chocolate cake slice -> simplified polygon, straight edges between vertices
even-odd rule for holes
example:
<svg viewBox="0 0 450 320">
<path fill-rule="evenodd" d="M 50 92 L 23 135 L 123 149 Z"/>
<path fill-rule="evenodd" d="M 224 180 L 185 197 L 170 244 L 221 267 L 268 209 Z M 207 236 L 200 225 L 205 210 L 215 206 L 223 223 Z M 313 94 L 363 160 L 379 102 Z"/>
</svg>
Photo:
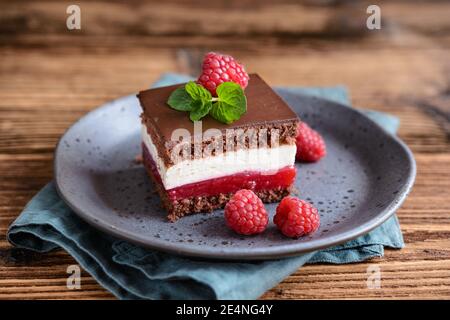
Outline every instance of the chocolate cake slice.
<svg viewBox="0 0 450 320">
<path fill-rule="evenodd" d="M 228 125 L 217 121 L 209 116 L 196 123 L 192 122 L 187 114 L 170 108 L 167 104 L 168 96 L 182 84 L 143 91 L 137 94 L 144 112 L 141 114 L 142 122 L 143 155 L 145 168 L 155 184 L 170 221 L 174 221 L 186 215 L 201 212 L 208 212 L 223 207 L 235 192 L 244 188 L 253 190 L 264 202 L 278 201 L 289 193 L 295 179 L 296 171 L 294 166 L 296 150 L 295 140 L 298 117 L 280 97 L 256 74 L 251 74 L 248 86 L 245 90 L 247 101 L 247 112 L 238 120 Z"/>
</svg>

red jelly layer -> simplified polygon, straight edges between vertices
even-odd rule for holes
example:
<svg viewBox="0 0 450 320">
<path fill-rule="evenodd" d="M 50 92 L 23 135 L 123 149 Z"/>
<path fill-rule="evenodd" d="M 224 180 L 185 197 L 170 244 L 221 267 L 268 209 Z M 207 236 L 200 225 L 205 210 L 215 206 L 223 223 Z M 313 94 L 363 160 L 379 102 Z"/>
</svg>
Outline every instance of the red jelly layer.
<svg viewBox="0 0 450 320">
<path fill-rule="evenodd" d="M 278 188 L 288 188 L 295 182 L 296 170 L 294 166 L 288 166 L 278 170 L 272 174 L 257 172 L 243 172 L 235 174 L 188 184 L 167 190 L 169 198 L 173 201 L 181 199 L 190 198 L 196 196 L 213 196 L 221 193 L 226 194 L 236 192 L 241 189 L 249 189 L 255 191 L 271 190 Z M 143 144 L 143 152 L 144 164 L 148 170 L 152 172 L 156 180 L 162 185 L 161 178 L 157 170 L 155 162 Z"/>
</svg>

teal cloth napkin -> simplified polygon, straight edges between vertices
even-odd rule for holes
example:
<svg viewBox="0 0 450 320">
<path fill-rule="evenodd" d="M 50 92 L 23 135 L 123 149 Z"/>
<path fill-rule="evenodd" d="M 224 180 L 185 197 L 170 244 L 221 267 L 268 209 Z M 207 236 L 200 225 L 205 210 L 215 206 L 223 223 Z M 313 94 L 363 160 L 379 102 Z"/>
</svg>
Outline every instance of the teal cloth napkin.
<svg viewBox="0 0 450 320">
<path fill-rule="evenodd" d="M 88 272 L 105 288 L 120 299 L 255 299 L 297 270 L 306 263 L 330 263 L 339 264 L 357 262 L 384 255 L 384 247 L 402 248 L 404 244 L 398 221 L 395 215 L 379 227 L 369 233 L 347 243 L 322 250 L 284 259 L 257 261 L 227 262 L 193 259 L 146 249 L 110 236 L 95 229 L 76 216 L 57 194 L 54 183 L 50 182 L 30 201 L 19 216 L 10 226 L 7 237 L 14 246 L 44 252 L 59 248 L 66 250 Z M 349 105 L 348 93 L 344 87 L 330 87 L 328 88 L 278 88 L 289 92 L 313 95 Z M 389 132 L 395 133 L 398 126 L 397 118 L 370 110 L 367 115 Z M 183 75 L 166 74 L 154 86 L 161 86 L 182 82 L 191 79 Z"/>
</svg>

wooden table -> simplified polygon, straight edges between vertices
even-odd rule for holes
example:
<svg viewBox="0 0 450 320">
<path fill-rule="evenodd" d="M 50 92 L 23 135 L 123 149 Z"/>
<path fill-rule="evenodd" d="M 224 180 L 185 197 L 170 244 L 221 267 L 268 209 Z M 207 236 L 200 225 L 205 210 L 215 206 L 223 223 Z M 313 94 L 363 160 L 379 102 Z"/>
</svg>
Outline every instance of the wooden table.
<svg viewBox="0 0 450 320">
<path fill-rule="evenodd" d="M 53 151 L 58 138 L 73 122 L 88 111 L 109 100 L 146 88 L 165 71 L 196 74 L 203 52 L 210 50 L 224 51 L 238 57 L 250 71 L 256 71 L 272 85 L 322 86 L 344 84 L 350 89 L 353 105 L 392 113 L 401 119 L 400 136 L 414 152 L 418 167 L 417 179 L 412 192 L 398 213 L 406 244 L 403 250 L 387 250 L 383 258 L 350 265 L 307 265 L 262 296 L 266 299 L 352 298 L 450 298 L 450 80 L 449 76 L 450 36 L 450 3 L 442 1 L 376 1 L 381 8 L 382 29 L 370 31 L 365 27 L 367 2 L 337 1 L 261 1 L 254 5 L 250 1 L 186 2 L 169 0 L 152 4 L 136 1 L 125 2 L 77 1 L 81 8 L 82 30 L 66 30 L 66 9 L 70 1 L 16 2 L 0 0 L 0 299 L 108 299 L 113 298 L 84 271 L 80 290 L 68 290 L 66 268 L 76 262 L 63 251 L 41 254 L 13 248 L 5 239 L 7 228 L 34 194 L 52 178 Z M 366 270 L 371 265 L 379 265 L 382 276 L 380 289 L 367 289 Z"/>
</svg>

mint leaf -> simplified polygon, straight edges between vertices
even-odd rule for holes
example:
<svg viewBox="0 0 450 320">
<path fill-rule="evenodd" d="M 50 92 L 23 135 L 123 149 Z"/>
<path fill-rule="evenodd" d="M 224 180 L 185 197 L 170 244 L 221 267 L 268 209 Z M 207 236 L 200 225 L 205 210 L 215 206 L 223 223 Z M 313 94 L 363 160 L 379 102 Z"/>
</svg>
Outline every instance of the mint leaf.
<svg viewBox="0 0 450 320">
<path fill-rule="evenodd" d="M 176 89 L 176 90 L 172 92 L 167 102 L 170 107 L 179 111 L 191 111 L 192 109 L 192 104 L 193 100 L 189 94 L 187 92 L 184 87 L 181 87 Z"/>
<path fill-rule="evenodd" d="M 192 81 L 189 81 L 185 86 L 186 91 L 190 96 L 193 100 L 206 100 L 210 101 L 212 98 L 211 93 L 206 89 L 202 86 Z"/>
<path fill-rule="evenodd" d="M 247 101 L 243 89 L 237 84 L 233 82 L 225 82 L 218 86 L 216 90 L 218 97 L 214 99 L 210 92 L 202 86 L 190 80 L 184 87 L 178 88 L 171 93 L 167 102 L 169 106 L 178 111 L 186 111 L 190 112 L 189 118 L 193 121 L 199 121 L 205 116 L 209 114 L 218 121 L 228 124 L 238 119 L 246 112 L 247 106 Z"/>
<path fill-rule="evenodd" d="M 208 114 L 210 111 L 212 106 L 212 102 L 207 100 L 197 100 L 192 103 L 193 108 L 190 112 L 190 117 L 191 121 L 198 121 Z"/>
<path fill-rule="evenodd" d="M 217 87 L 216 91 L 218 96 L 217 101 L 213 104 L 210 112 L 212 117 L 219 121 L 224 123 L 229 124 L 238 119 L 246 112 L 247 107 L 247 103 L 245 95 L 243 89 L 237 84 L 233 82 L 225 82 Z"/>
</svg>

